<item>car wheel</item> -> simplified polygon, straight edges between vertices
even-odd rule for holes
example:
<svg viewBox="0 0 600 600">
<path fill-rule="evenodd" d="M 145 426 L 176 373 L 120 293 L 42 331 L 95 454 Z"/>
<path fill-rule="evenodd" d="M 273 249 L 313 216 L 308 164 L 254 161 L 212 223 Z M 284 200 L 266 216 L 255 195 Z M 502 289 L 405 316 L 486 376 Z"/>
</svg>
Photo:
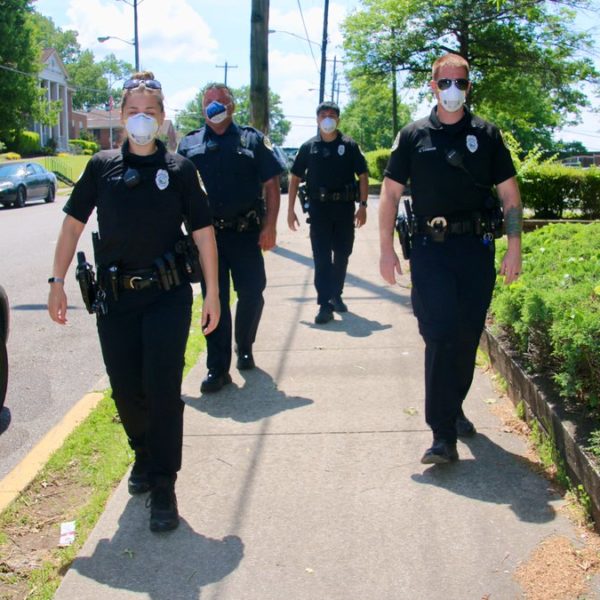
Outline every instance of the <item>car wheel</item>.
<svg viewBox="0 0 600 600">
<path fill-rule="evenodd" d="M 54 202 L 55 198 L 55 189 L 53 185 L 48 186 L 48 192 L 46 198 L 45 196 L 45 201 L 46 203 L 50 203 Z"/>
<path fill-rule="evenodd" d="M 17 190 L 17 195 L 14 204 L 15 207 L 20 208 L 24 207 L 26 199 L 26 191 L 24 187 L 19 187 Z"/>
<path fill-rule="evenodd" d="M 4 404 L 5 399 L 6 395 L 8 378 L 8 361 L 6 345 L 4 340 L 0 338 L 0 411 Z"/>
</svg>

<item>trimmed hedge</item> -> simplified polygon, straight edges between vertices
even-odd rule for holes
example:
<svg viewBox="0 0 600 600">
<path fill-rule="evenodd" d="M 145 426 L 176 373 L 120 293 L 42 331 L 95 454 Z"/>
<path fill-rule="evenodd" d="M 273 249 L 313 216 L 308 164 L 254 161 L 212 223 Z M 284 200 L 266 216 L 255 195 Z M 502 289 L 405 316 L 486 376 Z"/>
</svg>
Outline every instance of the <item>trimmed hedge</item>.
<svg viewBox="0 0 600 600">
<path fill-rule="evenodd" d="M 100 146 L 97 142 L 80 139 L 70 139 L 68 144 L 79 149 L 81 153 L 88 155 L 94 154 L 100 150 Z"/>
<path fill-rule="evenodd" d="M 561 396 L 566 399 L 576 399 L 592 409 L 600 405 L 600 223 L 586 224 L 559 224 L 549 225 L 523 236 L 523 273 L 518 281 L 506 287 L 499 277 L 490 310 L 493 320 L 508 336 L 512 344 L 523 356 L 534 372 L 549 373 L 556 383 Z M 506 244 L 502 239 L 498 244 L 497 261 L 501 260 Z"/>
<path fill-rule="evenodd" d="M 391 151 L 390 149 L 380 149 L 365 153 L 365 157 L 366 159 L 370 177 L 379 181 L 383 181 L 383 173 L 390 157 Z"/>
<path fill-rule="evenodd" d="M 40 136 L 37 132 L 23 130 L 19 132 L 14 141 L 14 150 L 18 153 L 24 156 L 28 156 L 37 154 L 41 151 Z"/>
<path fill-rule="evenodd" d="M 547 162 L 522 168 L 518 175 L 518 180 L 524 207 L 532 209 L 536 218 L 562 218 L 564 210 L 577 211 L 581 213 L 582 218 L 595 219 L 600 218 L 600 168 L 592 167 L 585 169 L 565 166 L 555 162 Z"/>
</svg>

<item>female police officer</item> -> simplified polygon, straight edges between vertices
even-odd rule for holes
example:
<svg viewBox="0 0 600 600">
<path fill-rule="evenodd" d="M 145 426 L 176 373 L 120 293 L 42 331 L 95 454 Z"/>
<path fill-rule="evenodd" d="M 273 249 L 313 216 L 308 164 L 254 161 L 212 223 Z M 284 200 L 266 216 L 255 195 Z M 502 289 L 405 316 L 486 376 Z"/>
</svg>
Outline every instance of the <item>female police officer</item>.
<svg viewBox="0 0 600 600">
<path fill-rule="evenodd" d="M 160 84 L 150 72 L 142 72 L 125 82 L 121 107 L 121 119 L 128 136 L 120 150 L 101 151 L 91 159 L 64 208 L 66 214 L 56 248 L 48 305 L 51 318 L 61 325 L 67 322 L 67 299 L 62 285 L 80 236 L 94 207 L 97 211 L 99 234 L 95 242 L 95 256 L 100 284 L 106 294 L 105 310 L 98 311 L 97 324 L 102 351 L 117 409 L 136 458 L 129 480 L 129 491 L 133 494 L 151 491 L 150 529 L 156 531 L 173 530 L 179 523 L 174 485 L 181 463 L 184 403 L 180 397 L 185 348 L 191 319 L 192 291 L 175 250 L 182 237 L 181 225 L 184 219 L 198 250 L 207 291 L 202 314 L 203 333 L 208 334 L 217 326 L 220 315 L 218 294 L 216 245 L 205 194 L 193 164 L 179 155 L 169 153 L 155 135 L 164 119 L 164 100 Z"/>
</svg>

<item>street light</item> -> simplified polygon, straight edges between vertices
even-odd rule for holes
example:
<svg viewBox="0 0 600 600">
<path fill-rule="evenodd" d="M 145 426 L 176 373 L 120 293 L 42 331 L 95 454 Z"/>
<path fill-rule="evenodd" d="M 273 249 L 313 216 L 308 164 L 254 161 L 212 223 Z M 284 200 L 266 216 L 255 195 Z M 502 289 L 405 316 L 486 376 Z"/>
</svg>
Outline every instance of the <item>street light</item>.
<svg viewBox="0 0 600 600">
<path fill-rule="evenodd" d="M 116 39 L 130 45 L 134 46 L 135 52 L 135 71 L 139 73 L 139 60 L 138 45 L 135 40 L 131 41 L 115 36 L 101 36 L 96 38 L 98 42 L 103 43 L 110 39 Z"/>
</svg>

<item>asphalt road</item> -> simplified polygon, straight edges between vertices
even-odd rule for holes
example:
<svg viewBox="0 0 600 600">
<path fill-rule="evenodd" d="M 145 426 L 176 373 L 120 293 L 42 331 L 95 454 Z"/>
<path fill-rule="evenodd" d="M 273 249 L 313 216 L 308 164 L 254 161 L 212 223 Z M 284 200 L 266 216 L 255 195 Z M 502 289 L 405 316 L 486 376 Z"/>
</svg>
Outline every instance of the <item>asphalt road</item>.
<svg viewBox="0 0 600 600">
<path fill-rule="evenodd" d="M 0 281 L 9 296 L 11 325 L 8 343 L 9 367 L 8 391 L 5 406 L 0 415 L 0 479 L 12 470 L 31 449 L 66 413 L 87 391 L 103 389 L 108 386 L 95 329 L 95 320 L 84 308 L 72 266 L 67 276 L 66 289 L 69 302 L 69 325 L 62 327 L 51 321 L 46 308 L 48 288 L 47 279 L 51 274 L 53 255 L 60 225 L 64 216 L 62 209 L 67 196 L 62 192 L 53 204 L 39 203 L 28 204 L 22 209 L 0 208 Z M 79 248 L 91 257 L 91 232 L 95 225 L 90 221 L 81 239 Z"/>
</svg>

